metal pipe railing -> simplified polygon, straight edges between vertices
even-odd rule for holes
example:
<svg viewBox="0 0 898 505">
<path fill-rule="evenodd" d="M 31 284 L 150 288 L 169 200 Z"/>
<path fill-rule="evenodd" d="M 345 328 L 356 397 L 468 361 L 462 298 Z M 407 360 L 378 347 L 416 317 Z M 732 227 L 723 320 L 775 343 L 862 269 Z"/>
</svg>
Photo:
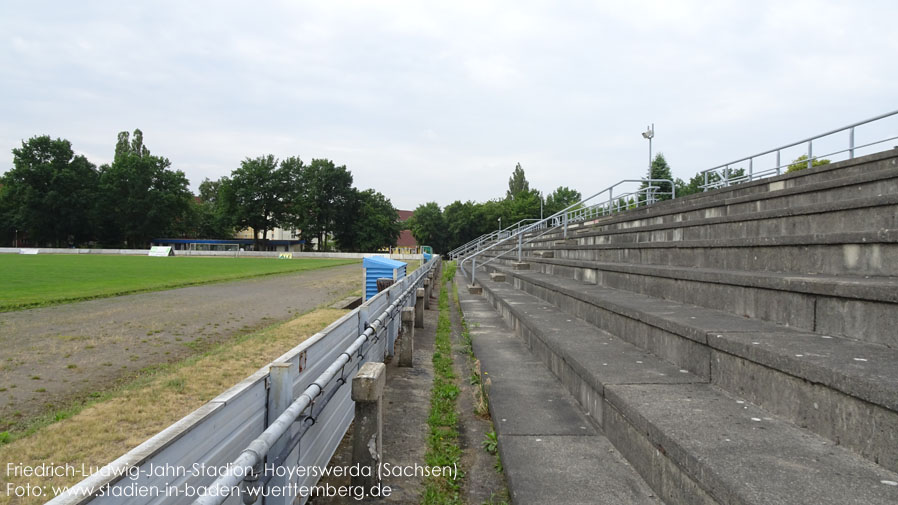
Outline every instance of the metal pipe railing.
<svg viewBox="0 0 898 505">
<path fill-rule="evenodd" d="M 413 296 L 420 280 L 424 279 L 426 273 L 440 260 L 435 256 L 425 267 L 417 279 L 367 327 L 324 372 L 319 375 L 263 432 L 239 455 L 215 481 L 206 488 L 206 493 L 195 500 L 192 505 L 219 505 L 226 500 L 234 489 L 253 473 L 253 469 L 262 464 L 272 447 L 285 436 L 290 428 L 310 406 L 314 400 L 324 392 L 325 388 L 348 363 L 352 361 L 352 356 L 358 352 L 366 342 L 388 323 L 400 307 L 405 303 L 409 296 Z"/>
<path fill-rule="evenodd" d="M 611 213 L 615 203 L 614 189 L 622 184 L 629 183 L 646 183 L 647 186 L 636 191 L 620 195 L 616 198 L 627 197 L 642 193 L 646 194 L 646 204 L 654 203 L 658 195 L 670 194 L 673 199 L 676 192 L 674 182 L 667 179 L 627 179 L 614 184 L 586 198 L 534 223 L 519 229 L 513 234 L 497 240 L 489 245 L 469 254 L 459 261 L 459 268 L 464 272 L 464 262 L 471 261 L 472 265 L 471 278 L 471 284 L 475 284 L 476 274 L 476 257 L 498 246 L 515 237 L 520 237 L 518 246 L 519 256 L 523 243 L 523 236 L 537 229 L 546 228 L 563 227 L 563 237 L 567 238 L 568 227 L 571 222 L 578 222 L 598 215 L 598 209 L 602 208 L 602 216 Z M 608 192 L 608 200 L 595 205 L 585 206 L 586 203 Z M 668 183 L 671 188 L 671 192 L 659 192 L 660 186 L 654 186 L 653 183 Z"/>
<path fill-rule="evenodd" d="M 806 163 L 809 169 L 815 160 L 848 152 L 848 159 L 854 159 L 856 150 L 898 139 L 896 135 L 859 146 L 855 145 L 855 128 L 875 122 L 898 114 L 898 110 L 896 110 L 801 140 L 723 164 L 701 171 L 703 178 L 702 189 L 706 190 L 738 183 L 750 181 L 781 174 L 783 169 L 790 166 L 795 162 L 790 162 L 786 164 L 781 164 L 781 151 L 807 143 Z M 814 155 L 814 141 L 839 133 L 847 131 L 849 136 L 847 148 L 834 151 L 829 153 Z M 754 171 L 754 159 L 776 153 L 775 167 L 758 171 Z M 729 176 L 734 172 L 733 166 L 741 164 L 748 161 L 748 174 L 733 179 Z M 710 174 L 717 174 L 718 179 L 709 181 Z M 718 175 L 717 171 L 722 171 Z"/>
</svg>

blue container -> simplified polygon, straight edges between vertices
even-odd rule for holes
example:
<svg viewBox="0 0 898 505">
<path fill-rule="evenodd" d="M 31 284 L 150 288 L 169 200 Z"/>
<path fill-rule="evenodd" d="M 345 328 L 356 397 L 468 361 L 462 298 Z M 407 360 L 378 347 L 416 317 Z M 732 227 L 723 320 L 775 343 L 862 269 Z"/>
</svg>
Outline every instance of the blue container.
<svg viewBox="0 0 898 505">
<path fill-rule="evenodd" d="M 405 277 L 407 264 L 406 263 L 379 256 L 374 256 L 363 259 L 363 268 L 365 283 L 364 296 L 364 300 L 368 300 L 377 294 L 377 287 L 376 282 L 378 278 L 389 278 L 395 281 Z"/>
</svg>

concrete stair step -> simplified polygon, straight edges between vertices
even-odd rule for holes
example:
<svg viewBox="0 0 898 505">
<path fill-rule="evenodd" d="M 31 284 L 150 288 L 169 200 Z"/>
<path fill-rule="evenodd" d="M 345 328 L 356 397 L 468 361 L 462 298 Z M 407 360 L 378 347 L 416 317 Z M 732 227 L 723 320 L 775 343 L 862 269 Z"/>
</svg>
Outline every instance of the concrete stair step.
<svg viewBox="0 0 898 505">
<path fill-rule="evenodd" d="M 893 230 L 898 228 L 894 210 L 898 204 L 898 194 L 893 193 L 874 198 L 860 198 L 836 202 L 830 202 L 732 215 L 721 214 L 686 220 L 652 223 L 632 222 L 629 226 L 620 228 L 584 227 L 572 234 L 579 245 L 589 245 L 706 240 L 721 240 L 822 234 L 846 232 Z M 541 238 L 530 243 L 541 245 L 551 245 Z"/>
<path fill-rule="evenodd" d="M 697 376 L 736 393 L 750 396 L 756 403 L 813 431 L 845 445 L 887 468 L 898 471 L 898 357 L 898 351 L 879 345 L 791 329 L 710 309 L 662 300 L 639 294 L 591 285 L 534 272 L 506 272 L 509 283 L 483 283 L 485 294 L 498 306 L 515 291 L 512 285 L 596 326 Z M 500 309 L 513 313 L 513 305 Z"/>
<path fill-rule="evenodd" d="M 531 258 L 526 259 L 532 270 L 561 277 L 648 295 L 657 298 L 726 311 L 739 316 L 759 319 L 796 328 L 852 338 L 898 348 L 898 335 L 893 331 L 898 322 L 898 277 L 885 277 L 782 273 L 615 263 L 560 259 Z"/>
<path fill-rule="evenodd" d="M 777 188 L 748 194 L 722 191 L 705 193 L 703 198 L 693 200 L 688 197 L 676 204 L 677 200 L 665 202 L 621 213 L 602 219 L 592 227 L 593 231 L 607 231 L 674 222 L 685 222 L 723 216 L 736 217 L 742 214 L 751 214 L 792 208 L 835 205 L 842 201 L 877 198 L 898 193 L 898 166 L 884 169 L 872 170 L 811 184 L 804 184 L 792 187 L 767 183 L 758 187 Z"/>
<path fill-rule="evenodd" d="M 459 298 L 474 344 L 475 353 L 481 361 L 484 381 L 489 380 L 490 411 L 498 437 L 499 449 L 512 500 L 516 504 L 564 503 L 569 504 L 661 504 L 656 495 L 580 409 L 574 400 L 544 366 L 530 354 L 524 345 L 504 323 L 483 298 L 460 291 Z"/>
<path fill-rule="evenodd" d="M 889 503 L 898 491 L 888 483 L 895 482 L 898 476 L 822 438 L 797 427 L 740 398 L 733 397 L 603 331 L 507 284 L 489 282 L 485 287 L 509 327 L 514 327 L 521 337 L 514 337 L 510 329 L 501 340 L 480 341 L 482 333 L 474 334 L 475 353 L 486 361 L 504 352 L 512 338 L 532 350 L 532 356 L 541 359 L 599 422 L 605 434 L 648 482 L 665 503 L 741 503 L 745 504 L 790 503 Z M 511 401 L 520 404 L 548 404 L 546 395 L 522 392 Z M 522 357 L 514 373 L 522 379 L 534 375 L 533 358 Z M 492 399 L 513 392 L 491 389 Z M 495 317 L 484 332 L 491 332 L 500 326 Z M 466 301 L 463 305 L 467 320 L 469 307 L 477 300 Z M 527 471 L 539 472 L 537 465 Z M 481 302 L 478 314 L 485 312 Z"/>
<path fill-rule="evenodd" d="M 545 253 L 552 253 L 554 258 L 616 263 L 708 268 L 751 271 L 846 274 L 880 276 L 898 276 L 898 229 L 880 231 L 832 233 L 810 235 L 759 237 L 712 240 L 665 241 L 579 245 L 542 249 L 532 244 L 522 250 L 525 255 L 546 258 Z"/>
<path fill-rule="evenodd" d="M 669 505 L 676 503 L 779 504 L 888 504 L 898 502 L 898 487 L 894 486 L 896 475 L 792 424 L 772 416 L 762 409 L 707 384 L 612 385 L 606 388 L 606 407 L 603 426 L 608 437 Z"/>
</svg>

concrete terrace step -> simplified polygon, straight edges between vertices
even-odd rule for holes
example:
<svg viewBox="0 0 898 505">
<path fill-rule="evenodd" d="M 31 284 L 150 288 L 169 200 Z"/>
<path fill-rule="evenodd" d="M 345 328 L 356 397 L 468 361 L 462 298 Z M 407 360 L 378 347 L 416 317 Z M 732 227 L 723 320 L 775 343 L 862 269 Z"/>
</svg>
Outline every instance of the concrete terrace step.
<svg viewBox="0 0 898 505">
<path fill-rule="evenodd" d="M 726 311 L 740 316 L 749 317 L 802 329 L 859 339 L 898 348 L 898 335 L 893 331 L 898 322 L 898 277 L 842 276 L 742 271 L 612 263 L 556 259 L 526 258 L 531 270 L 649 295 L 659 298 Z"/>
<path fill-rule="evenodd" d="M 649 487 L 580 410 L 558 381 L 529 353 L 521 341 L 503 324 L 502 320 L 481 297 L 474 297 L 461 290 L 458 296 L 474 342 L 475 353 L 481 361 L 484 380 L 489 379 L 490 410 L 498 437 L 500 453 L 513 503 L 518 505 L 554 503 L 577 504 L 661 504 Z"/>
<path fill-rule="evenodd" d="M 487 282 L 484 288 L 536 356 L 540 356 L 599 422 L 608 437 L 667 504 L 722 503 L 760 504 L 889 503 L 898 493 L 888 482 L 894 482 L 898 476 L 824 439 L 771 416 L 768 412 L 707 384 L 694 375 L 683 372 L 585 322 L 565 314 L 545 302 L 500 283 Z M 475 353 L 499 353 L 490 342 L 481 342 Z M 531 375 L 531 361 L 518 368 L 522 375 Z M 528 397 L 526 402 L 517 397 L 516 403 L 541 403 L 540 397 Z M 505 340 L 514 338 L 509 329 Z M 499 398 L 496 389 L 490 397 Z"/>
<path fill-rule="evenodd" d="M 898 206 L 898 194 L 890 194 L 875 198 L 860 198 L 838 202 L 827 202 L 791 208 L 780 208 L 736 215 L 710 215 L 698 219 L 646 224 L 635 222 L 630 227 L 607 229 L 597 225 L 584 227 L 568 234 L 581 245 L 587 245 L 705 240 L 718 240 L 824 234 L 839 232 L 877 231 L 898 229 L 898 219 L 894 211 Z M 549 234 L 532 242 L 536 247 L 554 244 L 554 236 Z"/>
<path fill-rule="evenodd" d="M 631 210 L 601 219 L 591 227 L 605 231 L 674 222 L 686 222 L 696 219 L 724 216 L 734 217 L 742 214 L 837 203 L 841 201 L 875 198 L 898 193 L 898 165 L 884 169 L 872 170 L 820 182 L 789 187 L 763 182 L 761 187 L 771 188 L 766 191 L 737 194 L 720 190 L 703 193 L 699 198 L 689 197 L 661 202 L 654 205 Z M 897 162 L 898 158 L 893 158 L 892 162 Z"/>
<path fill-rule="evenodd" d="M 608 437 L 669 505 L 704 503 L 789 505 L 851 504 L 892 504 L 898 502 L 898 487 L 894 486 L 896 475 L 790 423 L 771 416 L 762 409 L 705 384 L 652 385 L 613 385 L 606 389 L 606 407 L 603 425 Z"/>
<path fill-rule="evenodd" d="M 883 346 L 791 329 L 710 309 L 666 301 L 639 294 L 591 285 L 534 272 L 515 272 L 505 269 L 506 276 L 516 287 L 592 324 L 701 378 L 735 393 L 747 395 L 762 407 L 842 444 L 894 471 L 898 470 L 898 351 Z M 521 303 L 510 284 L 482 282 L 485 294 L 502 311 L 515 312 L 514 306 Z M 521 326 L 527 326 L 526 317 L 519 317 Z"/>
<path fill-rule="evenodd" d="M 649 242 L 594 244 L 590 245 L 538 246 L 530 244 L 523 249 L 524 254 L 532 254 L 539 257 L 548 253 L 559 259 L 581 260 L 635 264 L 727 269 L 731 270 L 805 273 L 845 273 L 859 275 L 892 276 L 898 275 L 898 229 L 876 231 L 831 233 L 807 235 L 773 236 L 711 240 L 656 241 Z"/>
</svg>

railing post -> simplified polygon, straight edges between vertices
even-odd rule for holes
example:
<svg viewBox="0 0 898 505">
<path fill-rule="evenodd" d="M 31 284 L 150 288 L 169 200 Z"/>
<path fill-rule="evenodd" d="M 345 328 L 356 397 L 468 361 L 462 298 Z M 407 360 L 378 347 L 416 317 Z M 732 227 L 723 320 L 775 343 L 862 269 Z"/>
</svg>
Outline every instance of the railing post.
<svg viewBox="0 0 898 505">
<path fill-rule="evenodd" d="M 398 332 L 398 328 L 395 317 L 391 317 L 387 324 L 387 344 L 386 355 L 391 358 L 395 353 L 395 342 Z M 391 306 L 399 292 L 398 282 L 393 285 L 397 287 L 394 289 L 392 285 L 388 291 L 387 298 L 388 296 L 387 307 Z"/>
<path fill-rule="evenodd" d="M 423 303 L 424 309 L 430 309 L 431 280 L 429 274 L 423 279 L 424 292 Z"/>
<path fill-rule="evenodd" d="M 776 150 L 776 165 L 777 175 L 781 175 L 781 167 L 780 150 Z"/>
<path fill-rule="evenodd" d="M 729 167 L 727 164 L 724 170 L 724 187 L 728 187 L 729 185 Z"/>
<path fill-rule="evenodd" d="M 518 262 L 522 262 L 522 235 L 519 231 L 518 236 L 519 236 L 518 245 L 517 250 L 518 248 Z"/>
<path fill-rule="evenodd" d="M 401 328 L 402 336 L 400 342 L 399 361 L 397 366 L 404 367 L 413 367 L 414 337 L 414 317 L 415 319 L 414 309 L 410 308 L 404 308 L 401 312 Z"/>
<path fill-rule="evenodd" d="M 568 217 L 569 213 L 565 212 L 563 216 L 563 238 L 567 240 L 568 224 Z"/>
<path fill-rule="evenodd" d="M 353 423 L 352 448 L 352 464 L 363 470 L 352 475 L 351 486 L 363 488 L 366 495 L 375 495 L 380 485 L 379 465 L 382 461 L 383 437 L 383 395 L 386 377 L 386 368 L 383 363 L 367 362 L 361 368 L 352 381 L 351 397 L 355 403 L 355 415 Z"/>
<path fill-rule="evenodd" d="M 270 382 L 268 405 L 268 423 L 272 422 L 289 407 L 293 399 L 293 387 L 295 379 L 298 374 L 298 365 L 289 361 L 284 363 L 274 363 L 269 366 Z M 280 456 L 287 446 L 289 435 L 289 430 L 284 436 L 270 448 L 268 455 L 268 463 L 272 463 L 275 457 Z M 280 476 L 276 473 L 267 484 L 271 489 L 287 489 L 289 474 Z M 265 498 L 265 505 L 287 505 L 292 501 L 285 496 L 270 496 Z M 283 461 L 278 466 L 291 466 Z"/>
<path fill-rule="evenodd" d="M 472 259 L 472 264 L 471 269 L 472 267 L 471 278 L 471 286 L 475 285 L 475 281 L 476 263 L 476 257 Z"/>
<path fill-rule="evenodd" d="M 808 145 L 807 168 L 812 168 L 813 155 L 812 140 L 808 140 Z"/>
<path fill-rule="evenodd" d="M 749 158 L 749 181 L 750 183 L 753 179 L 753 158 Z"/>
<path fill-rule="evenodd" d="M 417 288 L 416 291 L 415 316 L 415 327 L 419 328 L 423 328 L 424 324 L 424 306 L 425 288 Z"/>
<path fill-rule="evenodd" d="M 849 131 L 849 159 L 853 159 L 854 155 L 855 135 L 854 136 L 855 129 L 853 126 Z"/>
</svg>

